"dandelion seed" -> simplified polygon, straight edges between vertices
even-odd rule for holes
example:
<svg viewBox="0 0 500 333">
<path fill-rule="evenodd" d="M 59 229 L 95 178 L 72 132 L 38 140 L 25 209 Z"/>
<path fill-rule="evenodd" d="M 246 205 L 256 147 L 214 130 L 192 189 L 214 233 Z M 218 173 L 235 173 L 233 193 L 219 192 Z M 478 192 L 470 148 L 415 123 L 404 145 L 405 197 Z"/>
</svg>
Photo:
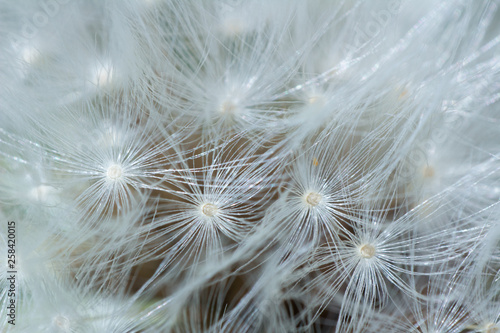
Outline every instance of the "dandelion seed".
<svg viewBox="0 0 500 333">
<path fill-rule="evenodd" d="M 238 102 L 234 100 L 229 100 L 224 102 L 223 102 L 220 109 L 221 113 L 225 114 L 226 115 L 234 115 L 238 110 L 239 109 Z"/>
<path fill-rule="evenodd" d="M 109 180 L 116 181 L 120 179 L 122 177 L 123 171 L 121 166 L 117 164 L 113 164 L 107 168 L 106 175 L 107 176 Z"/>
<path fill-rule="evenodd" d="M 70 332 L 71 324 L 70 319 L 65 316 L 61 315 L 57 315 L 53 320 L 53 324 L 59 329 L 64 332 Z"/>
<path fill-rule="evenodd" d="M 201 206 L 201 210 L 203 214 L 209 217 L 212 217 L 216 215 L 218 211 L 218 207 L 215 205 L 211 203 L 206 203 Z"/>
<path fill-rule="evenodd" d="M 186 263 L 198 263 L 205 259 L 215 260 L 236 244 L 242 241 L 252 227 L 262 216 L 257 214 L 262 206 L 266 204 L 264 193 L 271 190 L 266 180 L 266 168 L 258 168 L 259 163 L 248 163 L 251 159 L 251 151 L 236 149 L 229 142 L 204 150 L 195 163 L 196 168 L 190 168 L 188 161 L 184 156 L 178 158 L 179 162 L 175 169 L 179 172 L 170 176 L 163 186 L 164 198 L 160 199 L 158 209 L 165 212 L 152 223 L 153 227 L 159 227 L 154 237 L 162 239 L 162 267 L 169 268 L 170 274 L 176 274 L 186 268 Z M 151 226 L 147 226 L 144 232 L 150 232 Z M 177 270 L 171 271 L 172 265 L 176 266 Z"/>
<path fill-rule="evenodd" d="M 364 244 L 359 247 L 359 252 L 362 258 L 369 259 L 373 257 L 374 257 L 376 251 L 374 246 L 370 244 Z"/>
<path fill-rule="evenodd" d="M 234 99 L 230 99 L 223 102 L 222 101 L 220 108 L 219 107 L 220 115 L 223 118 L 226 123 L 233 123 L 237 117 L 241 116 L 242 111 L 239 104 L 238 100 Z"/>
<path fill-rule="evenodd" d="M 322 199 L 322 195 L 316 192 L 309 192 L 304 195 L 305 202 L 309 205 L 309 206 L 314 207 L 318 205 L 321 201 Z"/>
</svg>

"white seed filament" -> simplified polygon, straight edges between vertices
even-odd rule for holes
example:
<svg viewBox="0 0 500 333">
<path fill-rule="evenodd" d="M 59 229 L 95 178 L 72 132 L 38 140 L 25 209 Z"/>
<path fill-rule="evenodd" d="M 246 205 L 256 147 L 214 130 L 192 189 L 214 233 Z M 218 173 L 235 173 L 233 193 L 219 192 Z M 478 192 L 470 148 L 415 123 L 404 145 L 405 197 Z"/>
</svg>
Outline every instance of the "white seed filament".
<svg viewBox="0 0 500 333">
<path fill-rule="evenodd" d="M 359 252 L 361 256 L 362 257 L 366 259 L 372 258 L 374 256 L 376 251 L 374 246 L 370 244 L 365 244 L 359 247 Z"/>
<path fill-rule="evenodd" d="M 212 217 L 216 215 L 218 211 L 218 207 L 213 204 L 209 203 L 208 203 L 201 205 L 201 210 L 203 214 L 209 217 Z"/>
</svg>

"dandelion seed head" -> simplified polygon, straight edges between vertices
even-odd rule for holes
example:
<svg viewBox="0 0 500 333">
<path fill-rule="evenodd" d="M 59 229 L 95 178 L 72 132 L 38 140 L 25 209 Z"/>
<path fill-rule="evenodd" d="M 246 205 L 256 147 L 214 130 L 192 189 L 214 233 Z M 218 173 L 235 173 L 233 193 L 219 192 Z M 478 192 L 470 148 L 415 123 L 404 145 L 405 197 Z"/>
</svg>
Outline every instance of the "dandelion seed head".
<svg viewBox="0 0 500 333">
<path fill-rule="evenodd" d="M 359 247 L 359 252 L 362 258 L 369 259 L 373 257 L 375 255 L 376 251 L 375 247 L 373 245 L 369 244 L 364 244 Z"/>
<path fill-rule="evenodd" d="M 321 201 L 322 199 L 322 195 L 316 192 L 310 191 L 305 194 L 304 197 L 305 202 L 310 206 L 313 207 L 317 206 Z"/>
<path fill-rule="evenodd" d="M 200 207 L 201 211 L 204 215 L 208 217 L 212 217 L 216 215 L 218 212 L 218 207 L 215 205 L 211 203 L 205 203 Z"/>
<path fill-rule="evenodd" d="M 435 1 L 401 6 L 358 0 L 330 4 L 324 0 L 287 2 L 226 0 L 213 2 L 145 0 L 117 2 L 83 1 L 70 5 L 61 0 L 28 6 L 6 1 L 1 6 L 9 15 L 2 28 L 0 60 L 6 65 L 0 76 L 5 81 L 0 90 L 0 174 L 0 214 L 4 221 L 16 220 L 17 235 L 0 233 L 0 245 L 11 252 L 10 237 L 16 236 L 15 267 L 18 272 L 19 300 L 26 309 L 25 331 L 75 332 L 202 331 L 301 331 L 314 328 L 342 332 L 473 332 L 499 333 L 498 312 L 498 209 L 500 201 L 499 118 L 498 54 L 500 43 L 497 2 Z M 11 269 L 4 253 L 0 261 L 6 272 Z"/>
<path fill-rule="evenodd" d="M 114 165 L 109 166 L 107 170 L 106 175 L 109 180 L 116 181 L 122 177 L 123 171 L 121 166 L 117 164 L 112 164 Z"/>
</svg>

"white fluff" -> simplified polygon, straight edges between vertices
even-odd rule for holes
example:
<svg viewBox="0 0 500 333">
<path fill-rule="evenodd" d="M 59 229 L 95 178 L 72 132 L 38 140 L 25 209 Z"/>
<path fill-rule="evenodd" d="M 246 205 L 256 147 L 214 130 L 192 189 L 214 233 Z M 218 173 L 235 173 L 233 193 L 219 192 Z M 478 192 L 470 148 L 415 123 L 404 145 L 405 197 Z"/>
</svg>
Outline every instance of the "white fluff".
<svg viewBox="0 0 500 333">
<path fill-rule="evenodd" d="M 53 0 L 0 1 L 0 219 L 0 267 L 0 326 L 6 332 L 283 332 L 494 332 L 499 330 L 500 233 L 498 220 L 500 195 L 500 30 L 499 1 L 475 1 L 253 0 L 181 1 L 165 0 L 83 1 Z M 6 222 L 16 220 L 16 327 L 8 322 L 7 252 L 10 248 Z"/>
</svg>

